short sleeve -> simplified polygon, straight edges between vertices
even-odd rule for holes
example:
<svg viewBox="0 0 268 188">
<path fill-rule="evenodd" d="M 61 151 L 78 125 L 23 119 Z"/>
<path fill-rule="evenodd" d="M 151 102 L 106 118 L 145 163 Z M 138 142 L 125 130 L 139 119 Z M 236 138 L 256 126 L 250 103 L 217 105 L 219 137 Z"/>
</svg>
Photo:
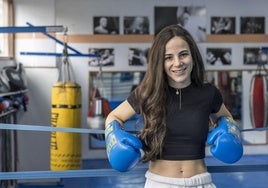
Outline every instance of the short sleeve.
<svg viewBox="0 0 268 188">
<path fill-rule="evenodd" d="M 135 94 L 135 90 L 133 90 L 130 94 L 127 99 L 128 103 L 130 104 L 136 113 L 140 113 L 139 106 L 139 104 L 137 98 Z"/>
<path fill-rule="evenodd" d="M 221 94 L 219 90 L 219 89 L 214 86 L 213 85 L 214 90 L 213 88 L 214 92 L 214 95 L 212 104 L 212 108 L 211 113 L 217 113 L 220 109 L 221 106 L 223 102 L 223 99 Z"/>
</svg>

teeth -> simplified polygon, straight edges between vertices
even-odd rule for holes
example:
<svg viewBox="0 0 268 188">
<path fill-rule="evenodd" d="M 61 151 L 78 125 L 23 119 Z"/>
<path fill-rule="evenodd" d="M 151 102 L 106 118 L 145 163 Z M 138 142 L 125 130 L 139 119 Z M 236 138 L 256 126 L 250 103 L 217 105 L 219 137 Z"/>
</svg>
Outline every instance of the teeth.
<svg viewBox="0 0 268 188">
<path fill-rule="evenodd" d="M 173 72 L 181 72 L 185 70 L 186 69 L 182 69 L 178 70 L 174 70 Z"/>
</svg>

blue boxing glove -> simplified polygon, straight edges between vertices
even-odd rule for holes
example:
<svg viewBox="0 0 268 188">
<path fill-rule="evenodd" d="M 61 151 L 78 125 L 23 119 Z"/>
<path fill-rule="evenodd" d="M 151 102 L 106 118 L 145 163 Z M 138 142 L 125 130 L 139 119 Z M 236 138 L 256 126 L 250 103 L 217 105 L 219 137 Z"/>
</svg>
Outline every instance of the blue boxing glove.
<svg viewBox="0 0 268 188">
<path fill-rule="evenodd" d="M 111 165 L 113 169 L 114 169 L 121 172 L 125 172 L 131 170 L 139 161 L 141 157 L 141 153 L 140 149 L 142 148 L 142 144 L 140 140 L 135 136 L 122 130 L 121 125 L 115 120 L 114 120 L 106 126 L 105 133 L 106 149 L 108 158 Z"/>
<path fill-rule="evenodd" d="M 210 151 L 214 157 L 225 163 L 234 163 L 236 162 L 242 157 L 243 153 L 243 147 L 240 136 L 240 130 L 238 126 L 236 125 L 235 121 L 230 118 L 226 117 L 220 117 L 217 125 L 209 134 L 207 140 L 207 144 L 211 145 L 210 150 Z"/>
</svg>

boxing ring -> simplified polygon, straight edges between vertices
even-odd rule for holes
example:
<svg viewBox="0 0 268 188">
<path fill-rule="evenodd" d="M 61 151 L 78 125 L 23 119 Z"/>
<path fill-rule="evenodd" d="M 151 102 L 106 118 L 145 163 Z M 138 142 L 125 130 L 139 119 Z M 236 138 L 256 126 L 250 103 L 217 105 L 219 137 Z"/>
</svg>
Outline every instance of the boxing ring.
<svg viewBox="0 0 268 188">
<path fill-rule="evenodd" d="M 75 170 L 53 171 L 27 171 L 5 172 L 0 172 L 0 180 L 15 180 L 38 179 L 49 179 L 70 178 L 97 177 L 118 176 L 122 176 L 135 175 L 140 174 L 141 177 L 147 171 L 147 165 L 139 165 L 132 170 L 128 172 L 118 172 L 110 168 L 100 169 L 87 169 Z M 28 131 L 51 132 L 68 132 L 84 134 L 104 134 L 103 130 L 90 129 L 82 128 L 64 128 L 48 126 L 32 125 L 8 124 L 0 124 L 0 130 L 23 131 Z M 211 173 L 222 173 L 245 172 L 268 172 L 268 163 L 266 164 L 260 164 L 256 165 L 252 164 L 246 165 L 239 165 L 235 164 L 231 165 L 224 165 L 208 166 L 208 171 Z M 241 131 L 267 131 L 267 126 L 266 128 L 245 129 Z"/>
<path fill-rule="evenodd" d="M 76 170 L 52 171 L 51 170 L 43 171 L 14 171 L 0 172 L 0 181 L 19 180 L 32 180 L 53 179 L 76 178 L 76 179 L 85 178 L 95 178 L 114 177 L 118 177 L 139 176 L 143 178 L 148 166 L 139 164 L 137 167 L 130 171 L 122 173 L 108 167 L 103 168 L 101 167 L 97 169 L 96 168 L 92 169 L 91 168 Z M 9 124 L 0 124 L 0 130 L 19 131 L 27 131 L 50 132 L 67 132 L 83 134 L 104 134 L 104 130 L 99 130 L 79 128 L 66 128 L 54 127 L 46 125 L 41 126 L 39 125 L 31 125 Z M 235 173 L 268 172 L 268 163 L 258 164 L 241 164 L 237 163 L 232 165 L 208 165 L 208 171 L 213 174 L 219 174 L 223 173 L 228 174 Z M 30 32 L 41 32 L 49 38 L 55 41 L 56 43 L 63 44 L 63 43 L 48 33 L 49 32 L 63 32 L 66 28 L 61 26 L 51 27 L 45 26 L 37 27 L 27 22 L 28 27 L 12 27 L 0 28 L 0 33 L 7 33 Z M 22 52 L 19 54 L 24 55 L 53 56 L 60 57 L 63 53 L 53 53 L 31 52 Z M 89 54 L 85 54 L 67 45 L 68 49 L 73 51 L 74 53 L 68 55 L 70 56 L 83 57 L 96 57 L 96 55 Z M 242 132 L 251 131 L 267 131 L 267 127 L 263 128 L 242 130 Z"/>
</svg>

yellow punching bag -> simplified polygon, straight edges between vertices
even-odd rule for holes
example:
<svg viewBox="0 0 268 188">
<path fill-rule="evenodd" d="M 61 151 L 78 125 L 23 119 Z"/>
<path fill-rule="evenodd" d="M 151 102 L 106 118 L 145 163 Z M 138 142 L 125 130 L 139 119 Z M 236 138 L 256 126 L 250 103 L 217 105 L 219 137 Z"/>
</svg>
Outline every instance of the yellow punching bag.
<svg viewBox="0 0 268 188">
<path fill-rule="evenodd" d="M 59 82 L 53 85 L 52 92 L 52 99 L 51 118 L 52 126 L 56 127 L 75 128 L 80 128 L 81 122 L 81 88 L 78 84 L 71 82 Z M 51 152 L 50 166 L 51 170 L 62 170 L 81 169 L 81 133 L 51 132 L 51 142 L 50 146 Z"/>
<path fill-rule="evenodd" d="M 69 65 L 67 49 L 67 45 L 65 42 L 63 53 L 64 58 L 60 66 L 60 73 L 59 77 L 58 82 L 54 84 L 52 88 L 51 107 L 51 122 L 52 126 L 56 127 L 71 128 L 81 128 L 81 97 L 82 99 L 81 89 L 80 85 L 75 82 L 70 78 L 70 74 L 71 70 Z M 72 170 L 81 168 L 81 133 L 61 132 L 51 132 L 50 149 L 50 170 Z M 62 70 L 65 69 L 65 71 Z"/>
</svg>

